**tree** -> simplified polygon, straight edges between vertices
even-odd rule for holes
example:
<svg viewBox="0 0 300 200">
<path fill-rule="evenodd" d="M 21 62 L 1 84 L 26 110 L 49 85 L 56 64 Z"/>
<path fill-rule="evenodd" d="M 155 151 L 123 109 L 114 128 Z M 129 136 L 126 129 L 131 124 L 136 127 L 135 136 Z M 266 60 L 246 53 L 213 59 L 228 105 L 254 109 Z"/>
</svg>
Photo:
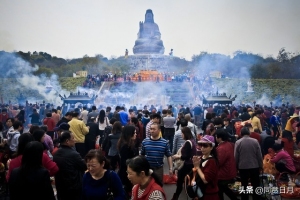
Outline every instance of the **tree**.
<svg viewBox="0 0 300 200">
<path fill-rule="evenodd" d="M 281 48 L 278 53 L 277 60 L 280 62 L 285 63 L 290 62 L 291 53 L 290 52 L 286 52 L 285 48 Z"/>
<path fill-rule="evenodd" d="M 49 77 L 54 73 L 53 70 L 50 69 L 45 67 L 39 67 L 39 69 L 33 73 L 34 75 L 38 76 L 42 74 L 44 74 L 48 77 Z"/>
</svg>

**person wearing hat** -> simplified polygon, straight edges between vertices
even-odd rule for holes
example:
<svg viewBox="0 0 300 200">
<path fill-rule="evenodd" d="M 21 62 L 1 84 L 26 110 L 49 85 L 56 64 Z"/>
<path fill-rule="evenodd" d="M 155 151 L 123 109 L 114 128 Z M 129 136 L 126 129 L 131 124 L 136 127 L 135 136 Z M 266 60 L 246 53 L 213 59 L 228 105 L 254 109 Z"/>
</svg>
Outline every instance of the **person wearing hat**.
<svg viewBox="0 0 300 200">
<path fill-rule="evenodd" d="M 198 140 L 198 145 L 200 146 L 202 154 L 202 156 L 193 156 L 192 162 L 193 161 L 194 166 L 193 171 L 197 172 L 196 176 L 196 182 L 201 189 L 203 194 L 203 200 L 219 200 L 218 190 L 218 160 L 217 153 L 215 145 L 215 141 L 214 137 L 209 135 L 205 135 L 199 142 Z"/>
<path fill-rule="evenodd" d="M 68 123 L 72 118 L 72 112 L 67 112 L 58 122 L 56 125 L 56 127 L 60 127 L 58 126 L 62 123 Z"/>
<path fill-rule="evenodd" d="M 253 187 L 253 191 L 255 191 L 260 184 L 260 180 L 259 175 L 263 165 L 263 162 L 261 150 L 259 142 L 255 139 L 250 137 L 250 131 L 248 127 L 243 127 L 241 130 L 241 134 L 242 138 L 236 141 L 234 151 L 235 160 L 238 168 L 241 180 L 242 189 L 246 190 L 248 185 L 248 181 L 250 178 L 251 186 Z M 250 195 L 245 192 L 241 193 L 242 200 L 248 200 Z M 260 199 L 260 196 L 254 192 L 253 192 L 253 196 L 253 200 L 257 200 Z"/>
<path fill-rule="evenodd" d="M 285 128 L 285 130 L 292 132 L 292 133 L 296 131 L 296 127 L 298 122 L 299 122 L 299 115 L 295 113 L 294 113 L 287 122 Z"/>
<path fill-rule="evenodd" d="M 64 122 L 62 123 L 58 126 L 54 128 L 54 131 L 56 132 L 58 139 L 60 137 L 62 132 L 65 131 L 69 131 L 70 127 L 71 126 L 67 123 Z"/>
</svg>

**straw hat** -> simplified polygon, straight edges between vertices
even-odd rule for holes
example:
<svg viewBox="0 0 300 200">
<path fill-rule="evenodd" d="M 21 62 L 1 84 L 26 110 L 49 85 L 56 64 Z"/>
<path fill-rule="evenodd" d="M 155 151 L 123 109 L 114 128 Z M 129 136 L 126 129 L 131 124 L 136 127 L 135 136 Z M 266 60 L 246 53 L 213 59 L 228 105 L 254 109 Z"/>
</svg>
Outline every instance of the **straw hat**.
<svg viewBox="0 0 300 200">
<path fill-rule="evenodd" d="M 295 118 L 299 117 L 299 115 L 295 113 L 291 116 L 289 117 L 291 118 Z"/>
</svg>

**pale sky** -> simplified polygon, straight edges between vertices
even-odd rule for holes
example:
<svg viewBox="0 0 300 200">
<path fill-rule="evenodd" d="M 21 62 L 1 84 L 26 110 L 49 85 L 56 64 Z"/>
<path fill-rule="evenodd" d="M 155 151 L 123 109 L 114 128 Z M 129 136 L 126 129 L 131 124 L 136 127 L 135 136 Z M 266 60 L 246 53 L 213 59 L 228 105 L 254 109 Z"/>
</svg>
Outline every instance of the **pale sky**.
<svg viewBox="0 0 300 200">
<path fill-rule="evenodd" d="M 126 0 L 0 0 L 0 50 L 9 51 L 38 51 L 46 52 L 54 56 L 71 59 L 81 57 L 85 55 L 93 56 L 101 54 L 108 58 L 122 56 L 127 48 L 130 56 L 133 54 L 132 50 L 139 28 L 139 21 L 144 21 L 146 9 L 152 9 L 154 16 L 154 21 L 158 24 L 165 49 L 165 54 L 169 53 L 170 49 L 174 48 L 174 55 L 183 58 L 190 60 L 193 54 L 198 54 L 202 51 L 231 55 L 238 50 L 266 56 L 270 55 L 276 57 L 280 48 L 285 47 L 288 52 L 300 52 L 300 0 Z"/>
</svg>

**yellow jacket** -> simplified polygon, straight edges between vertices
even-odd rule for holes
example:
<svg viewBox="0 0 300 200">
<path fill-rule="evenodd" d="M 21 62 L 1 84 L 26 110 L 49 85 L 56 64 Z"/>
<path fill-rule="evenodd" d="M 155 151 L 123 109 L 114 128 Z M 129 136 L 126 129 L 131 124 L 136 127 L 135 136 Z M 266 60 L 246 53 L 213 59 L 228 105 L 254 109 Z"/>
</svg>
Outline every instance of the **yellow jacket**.
<svg viewBox="0 0 300 200">
<path fill-rule="evenodd" d="M 262 132 L 262 128 L 260 120 L 258 117 L 254 116 L 251 121 L 251 122 L 253 129 L 253 130 L 257 129 L 261 130 L 259 131 Z"/>
<path fill-rule="evenodd" d="M 84 124 L 84 122 L 79 120 L 75 118 L 72 119 L 72 120 L 67 123 L 70 125 L 70 129 L 69 130 L 74 134 L 75 142 L 78 143 L 84 143 L 85 137 L 85 136 L 89 131 L 88 127 Z"/>
</svg>

